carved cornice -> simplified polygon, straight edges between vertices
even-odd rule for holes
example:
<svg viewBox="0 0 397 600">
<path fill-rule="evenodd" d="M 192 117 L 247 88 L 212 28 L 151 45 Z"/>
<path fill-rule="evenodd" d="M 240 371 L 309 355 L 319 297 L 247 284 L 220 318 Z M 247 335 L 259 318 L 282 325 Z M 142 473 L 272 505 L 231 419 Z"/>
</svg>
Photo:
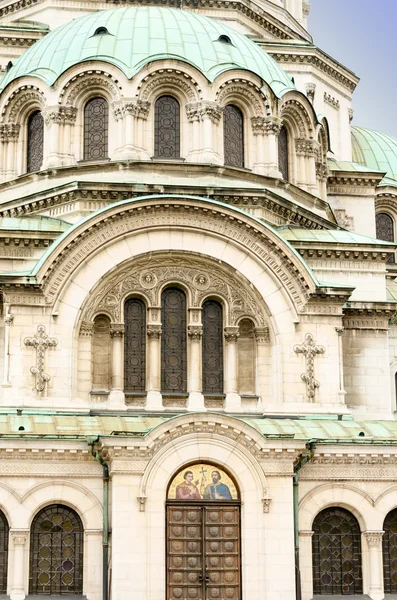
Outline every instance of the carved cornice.
<svg viewBox="0 0 397 600">
<path fill-rule="evenodd" d="M 334 248 L 325 246 L 321 248 L 315 247 L 311 244 L 307 244 L 305 248 L 299 245 L 294 245 L 299 253 L 305 260 L 318 259 L 322 259 L 329 261 L 336 259 L 342 262 L 347 261 L 356 262 L 363 261 L 364 263 L 375 262 L 380 262 L 384 263 L 389 255 L 393 254 L 393 250 L 385 251 L 384 247 L 377 248 L 373 249 L 363 250 L 355 248 L 349 249 Z"/>
<path fill-rule="evenodd" d="M 379 302 L 369 303 L 353 302 L 347 304 L 344 309 L 343 325 L 346 330 L 354 329 L 355 330 L 383 330 L 387 331 L 389 328 L 389 320 L 392 318 L 396 311 L 397 305 L 396 303 Z"/>
</svg>

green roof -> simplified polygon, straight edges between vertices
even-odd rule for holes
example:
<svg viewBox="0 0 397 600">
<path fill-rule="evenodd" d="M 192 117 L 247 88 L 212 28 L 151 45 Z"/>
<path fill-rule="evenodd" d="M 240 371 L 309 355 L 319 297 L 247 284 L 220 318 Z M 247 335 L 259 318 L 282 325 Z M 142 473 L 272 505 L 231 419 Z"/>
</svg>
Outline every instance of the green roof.
<svg viewBox="0 0 397 600">
<path fill-rule="evenodd" d="M 379 171 L 375 169 L 371 168 L 359 163 L 350 161 L 338 161 L 334 159 L 328 159 L 328 166 L 331 171 L 345 172 L 366 173 L 375 173 L 384 174 L 386 171 Z"/>
<path fill-rule="evenodd" d="M 360 245 L 371 246 L 375 245 L 382 246 L 396 247 L 396 243 L 384 241 L 366 236 L 353 232 L 341 229 L 319 230 L 312 230 L 295 227 L 282 226 L 277 228 L 278 233 L 292 244 L 295 242 L 324 243 Z"/>
<path fill-rule="evenodd" d="M 397 180 L 397 138 L 368 129 L 354 126 L 352 129 L 352 160 L 373 170 L 385 173 L 387 177 L 382 181 L 381 185 L 392 185 L 392 183 L 387 183 L 387 178 L 393 180 Z"/>
<path fill-rule="evenodd" d="M 71 224 L 61 220 L 43 216 L 37 217 L 8 217 L 0 218 L 0 232 L 5 230 L 8 231 L 53 232 L 58 232 L 60 233 L 68 230 L 71 226 Z"/>
<path fill-rule="evenodd" d="M 276 95 L 281 96 L 289 89 L 295 89 L 294 83 L 275 61 L 262 49 L 247 37 L 222 23 L 207 17 L 190 12 L 166 7 L 130 6 L 91 13 L 78 18 L 54 30 L 26 51 L 0 81 L 0 91 L 12 81 L 23 76 L 39 77 L 52 86 L 59 76 L 72 66 L 87 61 L 103 61 L 115 65 L 129 78 L 133 77 L 137 72 L 150 62 L 163 59 L 175 59 L 192 65 L 204 74 L 212 82 L 220 73 L 234 69 L 244 69 L 254 72 L 270 85 Z M 108 29 L 108 34 L 94 35 L 99 27 Z M 219 41 L 221 35 L 230 37 L 231 43 Z"/>
<path fill-rule="evenodd" d="M 29 414 L 26 410 L 22 416 L 10 414 L 0 414 L 0 436 L 11 436 L 21 439 L 34 437 L 84 438 L 102 435 L 143 437 L 160 425 L 168 421 L 172 421 L 180 415 L 159 416 L 103 415 L 94 416 L 74 414 L 44 413 Z M 306 442 L 313 441 L 327 443 L 356 443 L 365 444 L 397 443 L 397 421 L 355 421 L 347 417 L 339 421 L 337 416 L 317 416 L 292 418 L 242 417 L 235 417 L 235 419 L 249 425 L 258 431 L 262 436 L 274 439 L 283 439 L 287 438 Z M 22 433 L 19 427 L 25 427 Z"/>
</svg>

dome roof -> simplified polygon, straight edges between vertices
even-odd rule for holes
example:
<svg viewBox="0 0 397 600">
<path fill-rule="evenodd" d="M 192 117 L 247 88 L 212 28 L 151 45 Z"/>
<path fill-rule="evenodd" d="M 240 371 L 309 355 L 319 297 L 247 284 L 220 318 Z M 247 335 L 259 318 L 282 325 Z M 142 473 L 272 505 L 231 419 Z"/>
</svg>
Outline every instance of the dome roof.
<svg viewBox="0 0 397 600">
<path fill-rule="evenodd" d="M 143 66 L 152 61 L 169 58 L 182 61 L 194 66 L 212 82 L 218 74 L 228 70 L 239 68 L 254 72 L 270 85 L 276 95 L 280 97 L 289 89 L 296 89 L 291 79 L 268 54 L 247 37 L 222 23 L 207 17 L 178 9 L 159 7 L 128 6 L 94 13 L 78 18 L 52 31 L 26 51 L 0 81 L 0 91 L 12 81 L 23 76 L 37 76 L 51 86 L 61 74 L 74 65 L 91 60 L 108 62 L 120 68 L 128 78 L 132 78 Z M 95 34 L 101 28 L 105 28 L 108 33 Z"/>
<path fill-rule="evenodd" d="M 383 134 L 372 130 L 354 126 L 352 129 L 352 153 L 353 161 L 363 165 L 374 170 L 386 173 L 386 176 L 380 185 L 396 185 L 397 175 L 397 139 L 386 134 Z"/>
</svg>

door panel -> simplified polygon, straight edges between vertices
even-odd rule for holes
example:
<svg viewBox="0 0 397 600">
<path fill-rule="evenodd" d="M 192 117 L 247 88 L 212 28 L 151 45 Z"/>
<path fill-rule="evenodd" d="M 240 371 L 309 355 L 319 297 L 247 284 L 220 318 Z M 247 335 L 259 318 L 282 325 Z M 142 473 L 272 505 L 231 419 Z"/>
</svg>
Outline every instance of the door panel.
<svg viewBox="0 0 397 600">
<path fill-rule="evenodd" d="M 167 505 L 167 600 L 241 600 L 240 561 L 240 507 L 236 505 L 218 505 L 220 503 L 204 505 L 193 505 L 190 501 L 188 505 Z"/>
</svg>

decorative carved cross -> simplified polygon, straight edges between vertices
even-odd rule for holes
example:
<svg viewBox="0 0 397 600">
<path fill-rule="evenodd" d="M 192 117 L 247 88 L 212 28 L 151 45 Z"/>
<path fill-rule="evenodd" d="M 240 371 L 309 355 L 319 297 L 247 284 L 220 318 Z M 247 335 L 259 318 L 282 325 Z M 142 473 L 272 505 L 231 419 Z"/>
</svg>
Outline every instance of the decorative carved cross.
<svg viewBox="0 0 397 600">
<path fill-rule="evenodd" d="M 310 399 L 314 398 L 316 389 L 320 386 L 319 382 L 314 377 L 314 359 L 315 355 L 325 353 L 325 348 L 321 345 L 316 345 L 312 334 L 308 333 L 305 336 L 305 343 L 301 345 L 294 345 L 294 352 L 304 354 L 306 358 L 306 373 L 301 374 L 301 379 L 307 384 L 307 394 Z"/>
<path fill-rule="evenodd" d="M 58 343 L 57 339 L 48 337 L 44 326 L 40 324 L 37 328 L 37 334 L 33 337 L 29 337 L 24 340 L 25 345 L 36 347 L 36 366 L 31 367 L 30 372 L 35 375 L 36 381 L 35 387 L 38 392 L 42 392 L 45 388 L 45 384 L 50 380 L 50 376 L 44 372 L 44 367 L 45 349 L 49 347 L 55 347 Z"/>
</svg>

